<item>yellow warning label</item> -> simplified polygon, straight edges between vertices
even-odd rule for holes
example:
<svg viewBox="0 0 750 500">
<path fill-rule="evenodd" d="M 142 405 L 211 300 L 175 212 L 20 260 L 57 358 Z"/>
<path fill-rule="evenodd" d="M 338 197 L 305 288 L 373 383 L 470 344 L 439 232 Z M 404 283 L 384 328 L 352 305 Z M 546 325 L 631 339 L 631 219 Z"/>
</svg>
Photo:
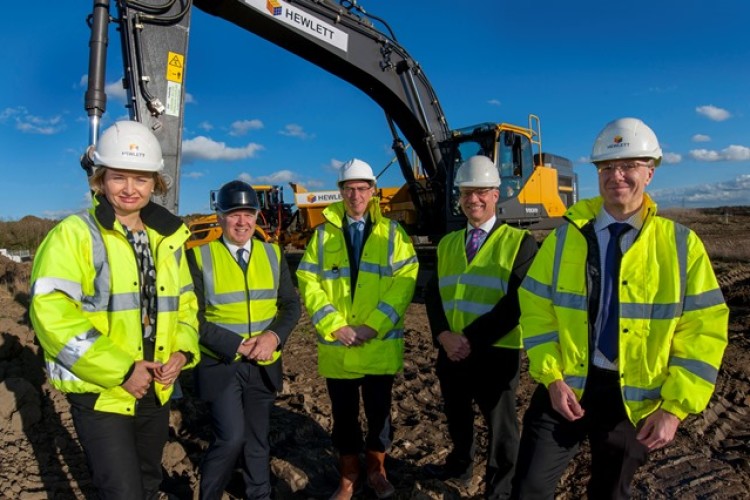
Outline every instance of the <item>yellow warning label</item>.
<svg viewBox="0 0 750 500">
<path fill-rule="evenodd" d="M 172 52 L 168 52 L 166 75 L 166 80 L 182 84 L 184 75 L 184 55 L 179 54 Z"/>
</svg>

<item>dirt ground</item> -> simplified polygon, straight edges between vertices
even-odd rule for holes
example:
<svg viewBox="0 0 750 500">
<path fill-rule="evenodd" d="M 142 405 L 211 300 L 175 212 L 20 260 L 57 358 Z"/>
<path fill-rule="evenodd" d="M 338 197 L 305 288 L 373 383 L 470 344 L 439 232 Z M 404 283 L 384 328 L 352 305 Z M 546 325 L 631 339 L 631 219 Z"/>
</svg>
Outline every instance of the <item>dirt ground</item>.
<svg viewBox="0 0 750 500">
<path fill-rule="evenodd" d="M 28 289 L 20 285 L 29 274 L 28 264 L 17 265 L 0 261 L 0 498 L 65 499 L 92 497 L 92 490 L 83 452 L 78 444 L 65 397 L 51 388 L 45 380 L 40 350 L 27 320 Z M 750 259 L 732 261 L 724 257 L 713 260 L 725 297 L 731 309 L 729 344 L 718 378 L 717 389 L 706 412 L 683 421 L 674 444 L 653 454 L 634 480 L 635 499 L 749 498 L 750 482 Z M 475 476 L 468 488 L 431 479 L 423 471 L 423 465 L 443 459 L 449 450 L 445 419 L 441 409 L 440 393 L 433 367 L 436 354 L 430 338 L 424 306 L 416 299 L 407 312 L 405 368 L 394 387 L 392 418 L 396 429 L 394 446 L 386 467 L 397 490 L 396 498 L 467 498 L 481 495 L 482 452 L 487 438 L 480 418 L 476 419 L 479 450 Z M 336 486 L 335 454 L 330 443 L 331 413 L 324 382 L 317 374 L 313 327 L 305 314 L 284 350 L 285 383 L 272 414 L 272 468 L 276 499 L 327 498 Z M 190 372 L 180 377 L 184 397 L 175 402 L 170 420 L 170 440 L 164 451 L 164 498 L 196 499 L 197 465 L 212 436 L 204 403 L 194 398 Z M 750 211 L 723 221 L 719 215 L 689 222 L 710 248 L 721 248 L 720 242 L 747 247 L 750 237 Z M 558 499 L 583 498 L 588 475 L 587 452 L 585 446 L 569 467 L 558 490 Z M 519 393 L 518 415 L 523 413 L 534 387 L 524 368 Z M 236 473 L 224 498 L 241 498 L 241 478 Z M 375 498 L 366 490 L 360 498 Z"/>
</svg>

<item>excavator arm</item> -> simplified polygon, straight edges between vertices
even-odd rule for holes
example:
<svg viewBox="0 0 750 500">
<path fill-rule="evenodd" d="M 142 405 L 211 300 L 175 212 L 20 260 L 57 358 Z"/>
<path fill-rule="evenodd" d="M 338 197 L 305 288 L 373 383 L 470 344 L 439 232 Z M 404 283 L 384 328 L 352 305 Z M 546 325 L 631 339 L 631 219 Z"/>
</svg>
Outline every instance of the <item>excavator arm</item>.
<svg viewBox="0 0 750 500">
<path fill-rule="evenodd" d="M 451 132 L 434 90 L 418 64 L 396 40 L 386 23 L 364 11 L 355 1 L 305 0 L 193 0 L 195 7 L 239 26 L 297 55 L 355 86 L 373 99 L 384 110 L 393 136 L 396 155 L 422 223 L 433 227 L 423 227 L 421 232 L 435 233 L 444 231 L 446 169 L 439 143 L 450 137 Z M 121 37 L 125 72 L 124 84 L 127 91 L 131 118 L 149 125 L 160 140 L 165 156 L 166 174 L 174 182 L 167 199 L 157 200 L 173 211 L 178 209 L 179 170 L 185 90 L 184 79 L 187 62 L 188 41 L 192 3 L 188 0 L 117 0 L 117 22 Z M 102 23 L 109 21 L 102 13 L 109 10 L 108 0 L 95 0 L 92 18 L 92 43 L 86 108 L 91 118 L 91 144 L 95 144 L 99 121 L 107 100 L 91 83 L 103 85 L 103 63 L 106 59 L 106 41 L 102 41 Z M 426 181 L 419 182 L 409 161 L 399 130 L 418 156 Z M 377 29 L 372 20 L 388 32 Z"/>
<path fill-rule="evenodd" d="M 393 138 L 393 147 L 408 190 L 408 197 L 417 217 L 410 217 L 407 230 L 430 241 L 466 223 L 452 185 L 455 171 L 462 161 L 472 155 L 484 154 L 493 160 L 501 174 L 503 190 L 496 212 L 501 220 L 521 227 L 557 220 L 577 197 L 576 178 L 569 160 L 541 152 L 541 132 L 537 116 L 529 115 L 529 128 L 502 123 L 485 123 L 451 131 L 437 96 L 418 63 L 402 47 L 386 22 L 364 10 L 355 0 L 169 0 L 115 0 L 117 17 L 110 17 L 110 0 L 94 0 L 90 21 L 91 29 L 89 79 L 85 105 L 90 119 L 90 146 L 96 144 L 101 116 L 106 109 L 105 74 L 109 24 L 116 23 L 120 34 L 124 66 L 123 84 L 127 92 L 130 117 L 149 126 L 160 141 L 165 158 L 165 173 L 173 189 L 156 201 L 176 213 L 178 206 L 186 71 L 191 15 L 193 7 L 222 18 L 291 52 L 360 89 L 383 109 Z M 417 155 L 423 177 L 411 166 L 402 135 Z M 84 155 L 83 167 L 92 170 Z M 240 48 L 236 57 L 248 57 Z"/>
</svg>

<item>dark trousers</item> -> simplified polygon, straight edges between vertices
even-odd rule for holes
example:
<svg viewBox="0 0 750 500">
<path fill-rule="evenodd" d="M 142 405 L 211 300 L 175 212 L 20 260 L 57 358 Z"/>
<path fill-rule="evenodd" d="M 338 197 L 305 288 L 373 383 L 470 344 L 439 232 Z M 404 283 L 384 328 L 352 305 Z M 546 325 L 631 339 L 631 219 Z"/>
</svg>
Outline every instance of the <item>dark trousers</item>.
<svg viewBox="0 0 750 500">
<path fill-rule="evenodd" d="M 162 478 L 162 469 L 161 465 L 163 449 L 168 437 L 169 414 L 170 404 L 160 405 L 152 389 L 137 403 L 135 417 L 98 411 L 93 409 L 88 405 L 78 403 L 74 397 L 70 398 L 72 415 L 77 435 L 86 455 L 93 484 L 97 490 L 98 497 L 104 499 L 121 499 L 125 500 L 158 498 L 159 488 Z"/>
<path fill-rule="evenodd" d="M 367 375 L 357 379 L 326 379 L 333 415 L 333 424 L 332 439 L 334 447 L 343 455 L 358 454 L 363 448 L 362 429 L 359 421 L 360 391 L 367 424 L 367 430 L 364 442 L 365 449 L 370 451 L 385 452 L 390 448 L 393 437 L 393 429 L 390 418 L 391 394 L 394 379 L 394 375 Z"/>
<path fill-rule="evenodd" d="M 266 499 L 271 497 L 270 470 L 270 449 L 269 436 L 270 414 L 276 394 L 262 368 L 247 362 L 236 362 L 228 365 L 206 357 L 201 362 L 197 371 L 200 396 L 209 403 L 214 434 L 214 438 L 201 463 L 200 499 L 221 499 L 239 457 L 244 459 L 242 470 L 246 489 L 245 499 Z"/>
<path fill-rule="evenodd" d="M 591 478 L 588 485 L 588 499 L 630 499 L 632 478 L 639 467 L 647 461 L 648 450 L 636 440 L 637 430 L 627 417 L 623 403 L 617 373 L 590 367 L 581 404 L 585 411 L 585 416 L 574 422 L 566 420 L 552 408 L 548 391 L 542 384 L 536 390 L 524 418 L 517 473 L 514 483 L 514 497 L 526 499 L 553 499 L 559 480 L 584 439 L 588 438 L 591 450 Z"/>
<path fill-rule="evenodd" d="M 485 498 L 509 498 L 519 440 L 519 432 L 516 408 L 516 392 L 519 382 L 520 350 L 490 347 L 477 352 L 473 352 L 469 358 L 460 362 L 450 361 L 444 351 L 440 350 L 436 371 L 440 383 L 449 432 L 453 448 L 447 459 L 448 464 L 459 468 L 470 467 L 473 462 L 475 447 L 474 402 L 478 407 L 488 427 L 487 468 L 485 472 Z"/>
</svg>

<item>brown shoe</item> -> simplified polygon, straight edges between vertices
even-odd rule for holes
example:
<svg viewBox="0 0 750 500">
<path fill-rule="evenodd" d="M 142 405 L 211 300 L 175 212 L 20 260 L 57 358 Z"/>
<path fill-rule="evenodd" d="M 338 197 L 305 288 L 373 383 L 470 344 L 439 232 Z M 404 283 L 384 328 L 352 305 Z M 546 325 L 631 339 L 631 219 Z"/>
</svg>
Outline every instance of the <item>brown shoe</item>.
<svg viewBox="0 0 750 500">
<path fill-rule="evenodd" d="M 395 488 L 387 479 L 384 466 L 385 452 L 366 451 L 367 485 L 373 490 L 378 499 L 384 499 L 392 496 L 395 492 Z"/>
<path fill-rule="evenodd" d="M 360 472 L 359 455 L 343 455 L 339 457 L 340 480 L 339 486 L 329 499 L 331 500 L 350 500 L 355 493 Z"/>
</svg>

